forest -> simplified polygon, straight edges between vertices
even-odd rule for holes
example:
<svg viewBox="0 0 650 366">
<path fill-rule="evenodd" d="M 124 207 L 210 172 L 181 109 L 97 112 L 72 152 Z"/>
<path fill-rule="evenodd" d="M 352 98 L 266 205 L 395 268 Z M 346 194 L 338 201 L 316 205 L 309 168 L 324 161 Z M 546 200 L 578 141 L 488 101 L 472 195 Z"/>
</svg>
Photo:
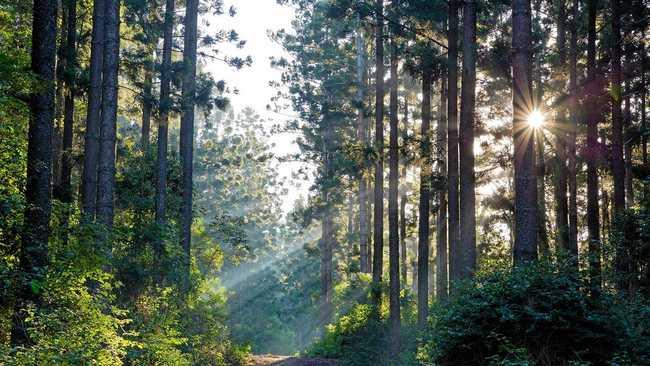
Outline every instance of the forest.
<svg viewBox="0 0 650 366">
<path fill-rule="evenodd" d="M 648 160 L 647 89 L 649 0 L 0 0 L 0 365 L 34 365 L 403 366 L 547 366 L 650 365 L 650 167 Z M 252 29 L 266 29 L 250 41 L 241 35 Z M 267 94 L 254 103 L 250 88 Z"/>
</svg>

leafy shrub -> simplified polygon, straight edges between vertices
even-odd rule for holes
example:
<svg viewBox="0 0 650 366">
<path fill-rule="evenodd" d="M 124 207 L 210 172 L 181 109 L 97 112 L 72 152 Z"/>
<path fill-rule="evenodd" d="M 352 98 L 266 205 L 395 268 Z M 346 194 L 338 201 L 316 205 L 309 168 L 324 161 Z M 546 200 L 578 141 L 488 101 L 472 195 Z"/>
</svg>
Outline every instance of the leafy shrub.
<svg viewBox="0 0 650 366">
<path fill-rule="evenodd" d="M 418 357 L 421 362 L 443 365 L 598 365 L 603 364 L 638 365 L 650 363 L 650 308 L 647 303 L 631 302 L 604 292 L 599 298 L 591 298 L 588 294 L 587 287 L 566 269 L 543 264 L 513 270 L 504 269 L 484 274 L 479 274 L 474 282 L 460 288 L 449 302 L 434 305 L 426 338 L 419 348 Z"/>
</svg>

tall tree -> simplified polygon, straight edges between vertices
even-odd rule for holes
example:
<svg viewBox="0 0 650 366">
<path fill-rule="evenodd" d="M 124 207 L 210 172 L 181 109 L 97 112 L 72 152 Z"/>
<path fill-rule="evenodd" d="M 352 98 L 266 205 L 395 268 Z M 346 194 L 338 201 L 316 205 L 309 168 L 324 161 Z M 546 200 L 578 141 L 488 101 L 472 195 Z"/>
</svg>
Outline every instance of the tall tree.
<svg viewBox="0 0 650 366">
<path fill-rule="evenodd" d="M 432 171 L 431 162 L 431 143 L 430 139 L 431 133 L 430 129 L 431 115 L 431 92 L 432 76 L 431 69 L 428 65 L 423 65 L 422 80 L 422 102 L 421 106 L 422 110 L 420 153 L 421 166 L 420 175 L 420 186 L 418 224 L 418 241 L 417 272 L 420 274 L 417 279 L 417 291 L 418 303 L 417 308 L 418 322 L 418 326 L 421 330 L 426 324 L 426 320 L 428 313 L 428 298 L 429 248 L 430 242 L 429 237 L 430 195 L 431 187 L 430 180 Z"/>
<path fill-rule="evenodd" d="M 97 188 L 99 159 L 100 122 L 101 114 L 104 49 L 105 26 L 104 21 L 106 9 L 106 0 L 94 0 L 93 4 L 91 53 L 90 62 L 90 81 L 86 119 L 86 125 L 84 149 L 84 161 L 82 177 L 82 207 L 84 215 L 87 221 L 94 220 L 97 210 Z"/>
<path fill-rule="evenodd" d="M 408 170 L 408 163 L 406 159 L 406 152 L 399 157 L 399 165 L 401 165 L 401 172 L 399 175 L 398 191 L 399 195 L 399 240 L 400 262 L 400 276 L 402 285 L 406 288 L 407 284 L 407 256 L 406 233 L 407 222 L 406 205 L 408 200 L 407 195 L 408 188 L 406 183 Z M 401 133 L 402 137 L 400 149 L 405 152 L 407 148 L 408 140 L 408 91 L 405 91 L 404 100 L 404 110 L 402 124 L 402 129 Z"/>
<path fill-rule="evenodd" d="M 148 149 L 150 138 L 150 131 L 152 108 L 152 104 L 153 96 L 152 92 L 153 86 L 153 73 L 152 69 L 153 60 L 149 59 L 145 62 L 144 73 L 142 110 L 141 131 L 141 145 L 144 151 Z"/>
<path fill-rule="evenodd" d="M 43 281 L 48 264 L 48 242 L 51 207 L 50 189 L 52 169 L 52 140 L 54 117 L 55 89 L 56 28 L 57 4 L 55 0 L 34 0 L 33 12 L 31 59 L 31 70 L 42 85 L 31 94 L 29 100 L 30 114 L 27 153 L 27 179 L 26 183 L 24 221 L 22 236 L 22 245 L 19 252 L 19 268 L 23 275 L 16 296 L 14 318 L 12 323 L 11 340 L 13 345 L 24 345 L 30 342 L 24 326 L 24 321 L 27 315 L 27 307 L 32 303 L 38 308 L 41 304 L 40 292 L 32 289 Z"/>
<path fill-rule="evenodd" d="M 191 246 L 192 206 L 193 143 L 194 139 L 194 114 L 196 87 L 197 36 L 197 25 L 199 0 L 187 0 L 186 5 L 183 62 L 182 109 L 180 148 L 182 172 L 181 229 L 181 246 L 184 252 L 184 264 L 183 268 L 184 282 L 183 287 L 185 291 L 189 291 L 189 281 Z"/>
<path fill-rule="evenodd" d="M 472 0 L 464 0 L 463 5 L 463 43 L 461 99 L 461 109 L 459 139 L 460 183 L 460 253 L 461 257 L 460 264 L 460 272 L 461 278 L 468 278 L 473 274 L 476 264 L 476 224 L 475 201 L 475 184 L 474 167 L 475 161 L 473 148 L 474 142 L 474 124 L 475 102 L 476 72 L 476 2 Z"/>
<path fill-rule="evenodd" d="M 384 128 L 383 124 L 384 114 L 384 34 L 383 0 L 376 0 L 375 53 L 376 68 L 375 73 L 376 84 L 375 99 L 375 145 L 376 157 L 374 191 L 374 213 L 372 274 L 373 290 L 372 288 L 374 306 L 378 306 L 381 300 L 381 292 L 380 285 L 382 280 L 383 262 L 383 242 L 384 222 L 383 214 L 384 208 L 383 197 L 384 191 L 383 182 L 384 140 Z"/>
<path fill-rule="evenodd" d="M 399 30 L 398 23 L 399 0 L 392 0 L 392 23 L 390 39 L 390 99 L 389 103 L 390 115 L 389 152 L 389 187 L 388 210 L 389 232 L 389 303 L 391 342 L 391 357 L 398 357 L 400 342 L 400 295 L 399 227 L 398 189 L 399 181 L 398 116 L 398 34 Z"/>
<path fill-rule="evenodd" d="M 69 0 L 63 2 L 66 9 L 67 27 L 66 35 L 65 80 L 64 117 L 61 164 L 61 193 L 60 197 L 62 201 L 68 204 L 72 203 L 72 187 L 71 183 L 72 167 L 72 154 L 73 134 L 74 112 L 74 98 L 76 77 L 75 76 L 77 62 L 76 57 L 77 29 L 77 15 L 76 8 L 77 4 L 76 0 Z M 67 223 L 67 214 L 64 219 Z"/>
<path fill-rule="evenodd" d="M 172 50 L 175 9 L 175 0 L 166 0 L 165 11 L 163 44 L 162 67 L 160 82 L 160 95 L 157 143 L 157 152 L 155 208 L 155 221 L 160 230 L 164 230 L 166 223 L 166 198 L 168 165 L 167 159 L 168 145 L 168 126 L 169 114 L 172 102 L 170 96 L 172 65 Z M 157 262 L 163 254 L 163 244 L 162 235 L 160 235 L 154 246 Z"/>
<path fill-rule="evenodd" d="M 534 138 L 532 129 L 526 122 L 533 105 L 532 90 L 530 50 L 531 42 L 531 7 L 530 0 L 512 0 L 512 20 L 513 24 L 512 37 L 513 56 L 512 54 L 513 121 L 514 159 L 515 177 L 515 239 L 513 255 L 515 265 L 521 265 L 537 259 L 537 234 L 538 228 Z"/>
<path fill-rule="evenodd" d="M 588 17 L 587 72 L 587 82 L 588 88 L 585 106 L 586 110 L 587 132 L 587 217 L 590 277 L 591 289 L 594 296 L 599 293 L 601 285 L 600 278 L 601 270 L 600 258 L 601 254 L 598 191 L 598 154 L 599 156 L 598 129 L 599 111 L 595 108 L 599 94 L 599 83 L 597 79 L 596 60 L 596 34 L 597 0 L 588 0 L 587 5 Z"/>
<path fill-rule="evenodd" d="M 458 34 L 459 30 L 458 9 L 458 0 L 449 0 L 448 29 L 447 35 L 448 41 L 448 65 L 447 69 L 448 83 L 448 136 L 447 161 L 448 207 L 449 267 L 449 279 L 451 284 L 461 278 L 461 262 L 459 222 L 459 192 L 458 188 L 459 180 L 458 109 L 457 103 L 458 95 Z"/>
<path fill-rule="evenodd" d="M 578 30 L 579 0 L 572 0 L 571 16 L 571 27 L 569 53 L 569 94 L 570 92 L 569 107 L 570 119 L 567 149 L 568 159 L 568 186 L 569 190 L 568 215 L 568 252 L 572 259 L 572 265 L 577 269 L 578 260 L 578 243 L 577 238 L 578 234 L 577 223 L 577 151 L 576 147 L 578 114 L 577 58 L 578 52 L 577 36 Z"/>
<path fill-rule="evenodd" d="M 366 63 L 366 47 L 364 38 L 363 29 L 360 24 L 360 19 L 359 18 L 355 36 L 355 41 L 357 61 L 356 77 L 357 87 L 356 101 L 358 110 L 357 115 L 357 137 L 362 145 L 361 163 L 361 167 L 358 180 L 359 200 L 359 230 L 360 252 L 360 271 L 366 273 L 370 272 L 368 249 L 368 203 L 367 205 L 368 186 L 366 174 L 368 169 L 366 154 L 368 146 L 367 133 L 367 120 L 365 114 L 365 97 L 367 68 Z"/>
<path fill-rule="evenodd" d="M 440 187 L 437 192 L 438 200 L 438 211 L 436 220 L 436 298 L 441 299 L 446 298 L 448 293 L 448 258 L 447 254 L 448 250 L 447 243 L 447 210 L 446 189 Z M 436 141 L 437 147 L 438 173 L 440 177 L 446 177 L 446 155 L 447 133 L 447 88 L 446 69 L 443 64 L 443 71 L 440 80 L 440 93 L 439 116 Z"/>
<path fill-rule="evenodd" d="M 625 167 L 623 157 L 623 126 L 622 103 L 623 98 L 622 79 L 621 52 L 621 5 L 619 0 L 611 0 L 611 7 L 612 13 L 611 20 L 612 34 L 611 57 L 611 93 L 610 91 L 612 118 L 612 164 L 611 162 L 614 190 L 613 195 L 614 219 L 617 220 L 625 209 Z"/>
</svg>

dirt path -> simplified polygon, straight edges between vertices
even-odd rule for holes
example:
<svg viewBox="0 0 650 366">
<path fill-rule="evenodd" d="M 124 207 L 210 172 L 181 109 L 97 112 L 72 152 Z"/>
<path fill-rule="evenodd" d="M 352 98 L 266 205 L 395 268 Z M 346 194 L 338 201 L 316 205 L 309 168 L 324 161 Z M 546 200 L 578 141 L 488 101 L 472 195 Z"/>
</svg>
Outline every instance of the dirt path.
<svg viewBox="0 0 650 366">
<path fill-rule="evenodd" d="M 254 355 L 249 364 L 251 366 L 337 366 L 338 364 L 336 361 L 332 360 L 316 358 L 304 358 L 287 356 L 271 355 Z"/>
</svg>

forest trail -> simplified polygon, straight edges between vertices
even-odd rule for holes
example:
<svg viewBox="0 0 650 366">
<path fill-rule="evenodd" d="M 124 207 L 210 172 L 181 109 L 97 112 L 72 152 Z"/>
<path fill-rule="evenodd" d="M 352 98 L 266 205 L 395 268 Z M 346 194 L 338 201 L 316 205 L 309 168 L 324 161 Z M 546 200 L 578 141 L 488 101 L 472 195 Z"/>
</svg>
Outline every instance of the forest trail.
<svg viewBox="0 0 650 366">
<path fill-rule="evenodd" d="M 251 366 L 335 366 L 339 364 L 335 360 L 316 358 L 308 358 L 273 355 L 268 354 L 266 355 L 254 355 L 251 359 L 248 365 Z"/>
</svg>

